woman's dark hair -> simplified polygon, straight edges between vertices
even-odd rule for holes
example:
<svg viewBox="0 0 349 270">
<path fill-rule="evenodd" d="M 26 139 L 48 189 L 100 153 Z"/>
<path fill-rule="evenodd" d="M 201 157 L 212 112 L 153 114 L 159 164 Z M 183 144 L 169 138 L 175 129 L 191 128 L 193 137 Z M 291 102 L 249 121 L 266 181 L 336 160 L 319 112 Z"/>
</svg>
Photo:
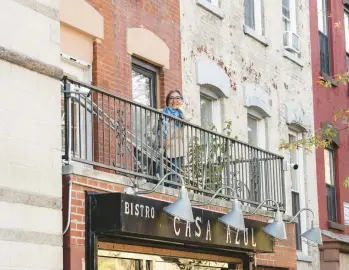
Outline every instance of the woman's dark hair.
<svg viewBox="0 0 349 270">
<path fill-rule="evenodd" d="M 172 90 L 167 94 L 166 99 L 166 105 L 167 107 L 169 103 L 169 99 L 172 93 L 177 92 L 180 96 L 183 101 L 183 95 L 179 89 L 174 89 Z"/>
</svg>

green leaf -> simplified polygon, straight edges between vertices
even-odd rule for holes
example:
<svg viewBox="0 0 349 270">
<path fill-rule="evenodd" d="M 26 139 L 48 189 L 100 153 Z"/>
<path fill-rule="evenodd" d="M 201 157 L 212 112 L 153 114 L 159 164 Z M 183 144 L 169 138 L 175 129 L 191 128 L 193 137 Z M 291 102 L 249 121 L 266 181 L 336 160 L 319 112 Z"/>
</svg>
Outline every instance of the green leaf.
<svg viewBox="0 0 349 270">
<path fill-rule="evenodd" d="M 344 187 L 349 187 L 349 175 L 344 181 Z"/>
</svg>

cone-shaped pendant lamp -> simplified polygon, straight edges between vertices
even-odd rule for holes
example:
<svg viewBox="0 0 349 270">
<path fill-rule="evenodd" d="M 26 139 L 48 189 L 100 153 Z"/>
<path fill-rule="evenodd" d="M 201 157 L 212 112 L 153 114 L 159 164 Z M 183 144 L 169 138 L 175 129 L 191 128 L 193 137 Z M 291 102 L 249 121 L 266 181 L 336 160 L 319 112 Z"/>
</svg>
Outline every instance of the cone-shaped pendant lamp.
<svg viewBox="0 0 349 270">
<path fill-rule="evenodd" d="M 280 211 L 278 210 L 276 214 L 274 222 L 273 222 L 269 224 L 265 227 L 262 230 L 269 235 L 277 239 L 282 240 L 286 240 L 287 238 L 285 224 L 283 220 L 282 219 L 282 215 Z"/>
<path fill-rule="evenodd" d="M 226 214 L 218 219 L 221 222 L 228 226 L 236 229 L 240 231 L 244 231 L 245 229 L 244 219 L 240 204 L 240 202 L 236 199 L 234 199 L 233 204 L 232 210 L 230 211 Z"/>
<path fill-rule="evenodd" d="M 187 190 L 183 185 L 179 191 L 179 195 L 177 200 L 171 204 L 165 207 L 164 210 L 166 213 L 174 217 L 176 217 L 182 220 L 190 222 L 194 222 L 193 212 L 192 211 L 192 207 L 188 194 Z"/>
</svg>

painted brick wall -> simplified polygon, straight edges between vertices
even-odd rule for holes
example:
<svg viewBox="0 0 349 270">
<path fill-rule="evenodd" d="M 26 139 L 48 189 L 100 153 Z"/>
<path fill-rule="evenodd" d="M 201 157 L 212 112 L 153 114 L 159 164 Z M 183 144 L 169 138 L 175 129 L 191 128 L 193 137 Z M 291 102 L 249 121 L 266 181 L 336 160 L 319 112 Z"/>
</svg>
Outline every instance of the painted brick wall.
<svg viewBox="0 0 349 270">
<path fill-rule="evenodd" d="M 104 191 L 99 189 L 106 189 L 111 191 L 109 192 L 122 192 L 124 188 L 123 186 L 112 183 L 77 175 L 67 175 L 63 177 L 63 193 L 65 199 L 63 205 L 64 213 L 67 213 L 68 191 L 69 181 L 74 181 L 83 184 L 91 185 L 91 186 L 97 187 L 93 189 L 78 185 L 73 184 L 72 188 L 71 207 L 71 219 L 70 228 L 64 236 L 64 269 L 69 270 L 80 269 L 84 266 L 85 248 L 85 191 L 88 190 L 103 193 Z M 294 234 L 294 224 L 288 224 L 286 228 L 287 232 L 288 240 L 284 241 L 276 241 L 275 246 L 275 253 L 271 254 L 261 254 L 257 256 L 257 264 L 266 266 L 285 267 L 291 270 L 296 269 L 297 264 L 296 257 L 296 246 Z M 156 193 L 148 194 L 149 197 L 166 201 L 174 201 L 176 198 Z M 209 206 L 205 209 L 222 212 L 227 212 L 229 209 L 213 206 Z M 254 216 L 250 218 L 266 222 L 267 218 L 260 216 Z M 67 216 L 64 216 L 64 226 L 67 221 Z"/>
<path fill-rule="evenodd" d="M 198 103 L 200 96 L 200 87 L 197 83 L 197 76 L 196 61 L 207 60 L 214 62 L 228 75 L 231 85 L 227 98 L 222 98 L 220 104 L 222 122 L 232 119 L 232 136 L 238 135 L 239 140 L 248 142 L 247 116 L 248 112 L 245 102 L 244 85 L 248 83 L 256 85 L 261 88 L 268 94 L 271 107 L 271 115 L 268 119 L 267 136 L 267 150 L 283 155 L 287 161 L 289 157 L 288 151 L 282 151 L 279 147 L 282 140 L 288 141 L 289 126 L 286 122 L 285 113 L 285 102 L 292 101 L 298 103 L 303 107 L 311 122 L 313 122 L 313 99 L 309 23 L 309 12 L 308 1 L 301 0 L 297 1 L 297 33 L 300 37 L 301 45 L 301 56 L 299 60 L 300 66 L 284 56 L 283 40 L 282 1 L 263 1 L 265 36 L 268 40 L 268 46 L 264 46 L 259 41 L 244 33 L 244 1 L 219 1 L 221 10 L 224 14 L 223 20 L 194 1 L 181 0 L 182 22 L 183 87 L 185 96 L 190 96 L 195 108 L 195 120 L 199 123 L 200 115 Z M 304 204 L 300 207 L 311 207 L 318 216 L 315 162 L 315 152 L 304 154 L 304 163 L 302 167 L 304 178 Z M 292 214 L 291 187 L 291 176 L 289 170 L 285 175 L 285 187 L 288 213 Z M 313 257 L 312 269 L 318 269 L 318 253 L 316 249 L 309 248 Z M 310 225 L 304 216 L 303 228 Z M 314 131 L 311 123 L 310 132 Z"/>
<path fill-rule="evenodd" d="M 130 1 L 115 1 L 89 0 L 89 2 L 104 18 L 104 40 L 101 42 L 94 42 L 93 77 L 93 84 L 124 97 L 132 99 L 132 59 L 131 55 L 127 53 L 127 29 L 132 28 L 144 28 L 151 31 L 166 43 L 170 51 L 170 65 L 169 69 L 160 69 L 159 85 L 160 103 L 162 107 L 165 103 L 165 96 L 172 88 L 181 88 L 182 84 L 181 65 L 180 19 L 179 4 L 177 0 L 164 1 L 154 0 Z M 98 125 L 98 130 L 95 128 L 94 133 L 95 146 L 94 153 L 94 157 L 96 161 L 112 166 L 115 159 L 115 141 L 106 138 L 102 141 L 104 134 L 110 134 L 110 138 L 115 138 L 115 135 L 111 129 L 103 123 L 104 121 L 95 122 L 95 127 Z M 109 110 L 111 114 L 111 120 L 113 121 L 114 109 L 113 105 L 108 104 L 107 97 L 99 95 L 98 100 L 99 106 L 107 112 Z M 125 155 L 122 162 L 131 166 L 130 159 Z M 129 119 L 130 116 L 129 107 L 125 113 Z M 124 124 L 128 125 L 131 121 L 127 120 Z M 97 102 L 96 95 L 93 100 Z"/>
<path fill-rule="evenodd" d="M 321 122 L 326 121 L 331 121 L 336 111 L 342 108 L 349 108 L 348 86 L 341 84 L 331 89 L 322 87 L 318 84 L 320 73 L 320 59 L 318 35 L 317 0 L 310 0 L 310 16 L 312 59 L 312 70 L 314 94 L 315 128 L 317 130 L 321 128 Z M 344 23 L 343 24 L 344 12 L 342 1 L 334 1 L 329 1 L 329 19 L 331 43 L 332 70 L 333 74 L 342 73 L 347 72 L 345 44 Z M 349 202 L 349 189 L 343 186 L 343 181 L 349 174 L 349 168 L 348 164 L 349 156 L 349 133 L 347 129 L 340 131 L 340 147 L 337 152 L 336 161 L 336 171 L 338 210 L 339 223 L 343 224 L 343 202 Z M 321 228 L 328 229 L 328 225 L 326 197 L 325 172 L 324 165 L 324 154 L 323 149 L 317 149 L 316 154 L 318 193 L 319 202 L 320 224 Z M 349 227 L 345 227 L 345 234 L 349 234 Z"/>
</svg>

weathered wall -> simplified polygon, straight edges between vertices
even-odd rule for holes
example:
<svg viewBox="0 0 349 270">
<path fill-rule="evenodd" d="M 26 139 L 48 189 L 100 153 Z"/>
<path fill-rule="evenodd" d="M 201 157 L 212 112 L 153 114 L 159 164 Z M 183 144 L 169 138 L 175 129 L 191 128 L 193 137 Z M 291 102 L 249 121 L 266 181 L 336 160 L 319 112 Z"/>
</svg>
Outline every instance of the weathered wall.
<svg viewBox="0 0 349 270">
<path fill-rule="evenodd" d="M 326 121 L 331 122 L 341 129 L 344 125 L 340 125 L 339 121 L 333 123 L 333 115 L 340 109 L 349 108 L 348 86 L 341 84 L 333 88 L 325 88 L 315 82 L 319 81 L 320 73 L 320 57 L 318 35 L 317 2 L 312 0 L 310 8 L 312 63 L 313 68 L 314 94 L 315 128 L 320 130 L 321 126 L 321 122 Z M 329 1 L 329 25 L 331 41 L 331 62 L 333 75 L 347 72 L 344 26 L 343 20 L 344 16 L 344 11 L 342 1 Z M 349 176 L 349 169 L 347 161 L 349 160 L 349 134 L 348 130 L 341 130 L 339 134 L 340 142 L 336 158 L 336 175 L 337 195 L 338 215 L 339 223 L 343 224 L 344 220 L 344 211 L 343 202 L 349 202 L 349 189 L 343 186 L 344 179 Z M 324 154 L 323 149 L 316 150 L 317 173 L 318 189 L 321 228 L 328 229 L 328 225 L 326 197 L 325 171 L 324 166 Z M 345 226 L 345 234 L 349 235 L 349 227 Z M 342 233 L 337 230 L 336 233 Z"/>
<path fill-rule="evenodd" d="M 62 74 L 61 70 L 55 66 L 59 61 L 60 38 L 59 33 L 59 0 L 37 1 L 2 0 L 0 11 L 0 45 L 1 49 L 0 58 L 0 121 L 2 125 L 0 132 L 0 248 L 0 268 L 5 270 L 20 269 L 62 269 L 62 220 L 61 215 L 62 197 L 61 192 L 60 99 L 60 83 L 58 79 Z"/>
<path fill-rule="evenodd" d="M 310 131 L 313 131 L 313 114 L 312 77 L 310 60 L 309 12 L 308 1 L 298 1 L 298 25 L 297 30 L 301 40 L 301 52 L 300 65 L 285 57 L 282 41 L 283 29 L 281 7 L 281 1 L 277 4 L 273 1 L 264 1 L 265 35 L 268 41 L 268 47 L 244 33 L 244 10 L 243 1 L 220 1 L 221 11 L 225 14 L 223 19 L 198 5 L 196 3 L 201 1 L 191 1 L 181 0 L 181 13 L 183 84 L 184 94 L 192 100 L 196 109 L 195 114 L 195 121 L 199 124 L 200 114 L 199 100 L 200 88 L 198 83 L 196 61 L 211 61 L 220 67 L 229 79 L 230 87 L 227 98 L 223 98 L 223 105 L 221 109 L 222 121 L 233 120 L 233 136 L 237 135 L 240 140 L 247 142 L 247 108 L 245 104 L 244 86 L 251 84 L 262 89 L 267 101 L 264 105 L 271 111 L 268 120 L 267 150 L 287 156 L 286 152 L 278 150 L 282 139 L 288 140 L 288 127 L 285 117 L 285 105 L 289 100 L 297 103 L 304 109 L 305 115 L 309 120 Z M 302 168 L 305 176 L 305 185 L 306 197 L 305 205 L 311 207 L 317 214 L 317 195 L 314 152 L 305 155 L 304 160 L 305 168 Z M 291 213 L 291 204 L 290 179 L 289 172 L 286 172 L 286 189 L 288 213 Z M 313 269 L 317 269 L 318 254 L 315 248 L 312 253 L 314 257 Z M 275 266 L 279 265 L 282 261 L 276 260 Z"/>
</svg>

